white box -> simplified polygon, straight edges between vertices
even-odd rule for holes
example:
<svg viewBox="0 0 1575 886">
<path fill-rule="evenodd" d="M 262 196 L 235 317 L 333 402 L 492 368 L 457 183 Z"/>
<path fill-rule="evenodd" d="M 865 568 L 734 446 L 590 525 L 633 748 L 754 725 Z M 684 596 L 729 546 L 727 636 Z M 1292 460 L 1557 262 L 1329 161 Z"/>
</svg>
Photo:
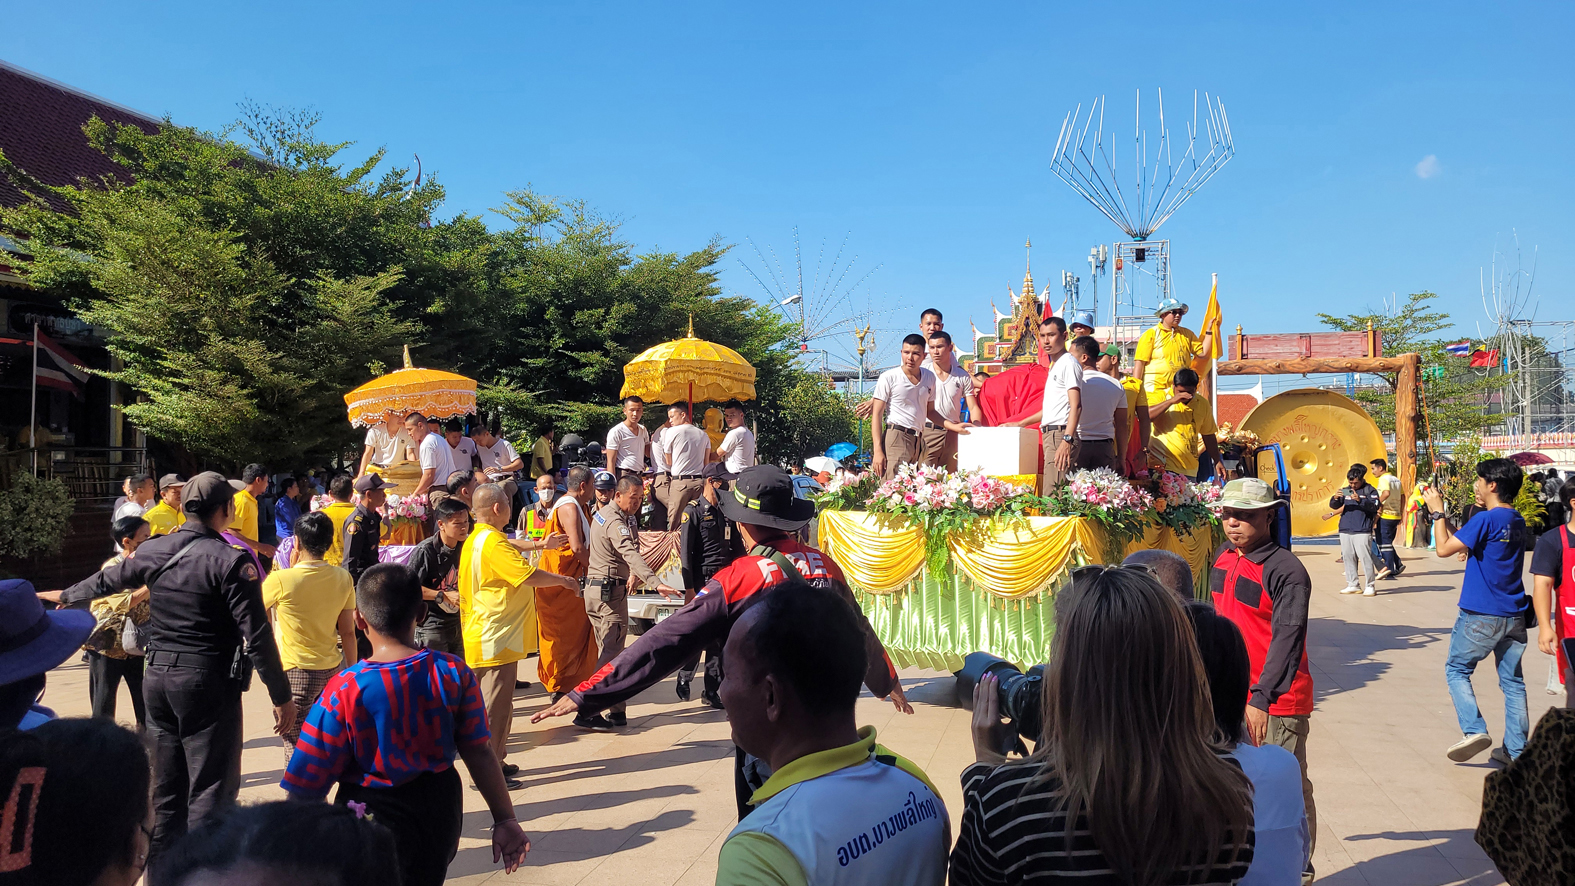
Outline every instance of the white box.
<svg viewBox="0 0 1575 886">
<path fill-rule="evenodd" d="M 1039 449 L 1038 431 L 1030 428 L 1004 427 L 971 427 L 969 432 L 958 436 L 958 470 L 977 470 L 991 476 L 1004 477 L 1038 473 Z"/>
</svg>

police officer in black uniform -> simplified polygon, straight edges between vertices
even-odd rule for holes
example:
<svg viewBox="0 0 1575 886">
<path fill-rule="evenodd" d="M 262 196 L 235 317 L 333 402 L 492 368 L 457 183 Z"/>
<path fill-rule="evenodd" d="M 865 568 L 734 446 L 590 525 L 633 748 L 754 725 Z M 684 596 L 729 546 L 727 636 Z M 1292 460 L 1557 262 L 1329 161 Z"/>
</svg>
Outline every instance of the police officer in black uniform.
<svg viewBox="0 0 1575 886">
<path fill-rule="evenodd" d="M 719 494 L 727 491 L 735 477 L 721 462 L 705 465 L 702 474 L 705 484 L 701 497 L 690 503 L 684 510 L 679 528 L 679 556 L 684 582 L 686 604 L 694 599 L 695 595 L 719 571 L 745 553 L 744 544 L 735 524 L 724 515 L 720 506 Z M 722 710 L 719 692 L 722 676 L 722 642 L 715 642 L 705 649 L 705 685 L 700 698 L 709 706 Z M 688 701 L 691 696 L 691 683 L 700 660 L 699 653 L 677 672 L 676 694 L 681 700 Z"/>
<path fill-rule="evenodd" d="M 145 542 L 133 556 L 63 591 L 60 602 L 68 606 L 124 590 L 149 587 L 151 615 L 147 628 L 144 692 L 147 709 L 147 729 L 153 748 L 153 804 L 155 819 L 149 857 L 155 857 L 191 828 L 237 799 L 243 738 L 241 696 L 255 667 L 274 705 L 276 734 L 295 719 L 295 708 L 262 600 L 260 572 L 251 553 L 228 544 L 219 534 L 233 522 L 233 488 L 221 474 L 204 471 L 186 484 L 180 497 L 186 523 L 175 532 Z"/>
<path fill-rule="evenodd" d="M 341 565 L 349 572 L 353 580 L 358 582 L 365 570 L 378 563 L 381 534 L 381 517 L 377 509 L 383 506 L 386 500 L 385 490 L 397 488 L 397 484 L 387 481 L 379 474 L 368 474 L 354 480 L 354 488 L 360 495 L 360 502 L 344 524 L 344 553 Z"/>
</svg>

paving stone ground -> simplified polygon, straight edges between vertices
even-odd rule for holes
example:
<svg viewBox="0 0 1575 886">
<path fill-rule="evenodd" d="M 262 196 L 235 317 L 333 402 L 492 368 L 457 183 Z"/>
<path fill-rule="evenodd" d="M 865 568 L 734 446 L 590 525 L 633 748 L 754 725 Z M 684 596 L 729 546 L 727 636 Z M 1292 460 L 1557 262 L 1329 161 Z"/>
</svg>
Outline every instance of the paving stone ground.
<svg viewBox="0 0 1575 886">
<path fill-rule="evenodd" d="M 1460 581 L 1461 564 L 1420 551 L 1405 552 L 1410 567 L 1403 579 L 1383 583 L 1377 598 L 1338 595 L 1344 584 L 1336 545 L 1314 541 L 1296 546 L 1314 579 L 1308 647 L 1318 698 L 1308 747 L 1319 815 L 1315 860 L 1321 882 L 1336 884 L 1489 886 L 1504 882 L 1472 838 L 1479 814 L 1483 778 L 1493 767 L 1485 754 L 1469 764 L 1452 764 L 1442 753 L 1460 734 L 1442 674 Z M 702 885 L 714 882 L 718 848 L 735 822 L 730 731 L 722 713 L 675 699 L 670 678 L 630 702 L 630 727 L 618 736 L 584 733 L 559 720 L 532 727 L 524 720 L 547 703 L 538 685 L 518 693 L 509 760 L 520 765 L 526 786 L 513 794 L 521 822 L 534 843 L 525 867 L 508 877 L 491 862 L 487 812 L 478 794 L 467 789 L 464 838 L 450 870 L 450 883 Z M 968 714 L 952 705 L 951 675 L 910 669 L 902 675 L 917 713 L 907 717 L 867 695 L 859 701 L 859 722 L 877 727 L 882 743 L 922 765 L 940 787 L 954 822 L 962 807 L 958 774 L 972 759 Z M 281 799 L 278 784 L 288 753 L 268 730 L 272 718 L 260 685 L 247 694 L 242 801 Z M 86 666 L 74 661 L 51 674 L 45 701 L 66 716 L 88 713 Z M 1550 662 L 1532 643 L 1524 659 L 1532 722 L 1564 697 L 1545 692 Z M 1474 685 L 1495 740 L 1502 735 L 1503 705 L 1492 668 L 1480 667 Z M 131 706 L 123 688 L 118 715 L 129 723 Z M 521 667 L 521 677 L 534 680 L 533 667 Z"/>
</svg>

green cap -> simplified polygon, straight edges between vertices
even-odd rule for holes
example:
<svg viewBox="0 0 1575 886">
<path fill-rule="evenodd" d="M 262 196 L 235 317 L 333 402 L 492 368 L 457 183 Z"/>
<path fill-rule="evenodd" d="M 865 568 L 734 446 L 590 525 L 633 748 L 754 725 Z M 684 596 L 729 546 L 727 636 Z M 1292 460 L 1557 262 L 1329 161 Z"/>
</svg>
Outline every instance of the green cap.
<svg viewBox="0 0 1575 886">
<path fill-rule="evenodd" d="M 1116 343 L 1109 343 L 1098 353 L 1102 356 L 1110 356 L 1119 358 L 1123 355 L 1121 349 Z"/>
<path fill-rule="evenodd" d="M 1219 507 L 1243 510 L 1252 510 L 1273 507 L 1280 502 L 1275 498 L 1272 488 L 1264 480 L 1249 477 L 1232 480 L 1225 485 L 1219 503 Z"/>
</svg>

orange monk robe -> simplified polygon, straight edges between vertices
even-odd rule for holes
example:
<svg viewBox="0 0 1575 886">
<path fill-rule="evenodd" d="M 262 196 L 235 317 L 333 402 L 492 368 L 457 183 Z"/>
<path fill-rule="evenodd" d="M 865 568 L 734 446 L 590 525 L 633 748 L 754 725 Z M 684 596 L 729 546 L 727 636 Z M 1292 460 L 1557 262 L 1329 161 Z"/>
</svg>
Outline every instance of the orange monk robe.
<svg viewBox="0 0 1575 886">
<path fill-rule="evenodd" d="M 557 587 L 537 587 L 535 592 L 540 648 L 537 670 L 544 689 L 549 692 L 567 692 L 591 675 L 596 669 L 598 650 L 583 598 L 571 590 Z M 538 567 L 548 572 L 579 579 L 586 575 L 587 560 L 567 550 L 545 550 L 541 552 Z M 552 510 L 545 527 L 545 534 L 565 533 L 561 520 L 580 520 L 583 538 L 589 542 L 583 509 L 575 499 L 565 495 Z"/>
</svg>

